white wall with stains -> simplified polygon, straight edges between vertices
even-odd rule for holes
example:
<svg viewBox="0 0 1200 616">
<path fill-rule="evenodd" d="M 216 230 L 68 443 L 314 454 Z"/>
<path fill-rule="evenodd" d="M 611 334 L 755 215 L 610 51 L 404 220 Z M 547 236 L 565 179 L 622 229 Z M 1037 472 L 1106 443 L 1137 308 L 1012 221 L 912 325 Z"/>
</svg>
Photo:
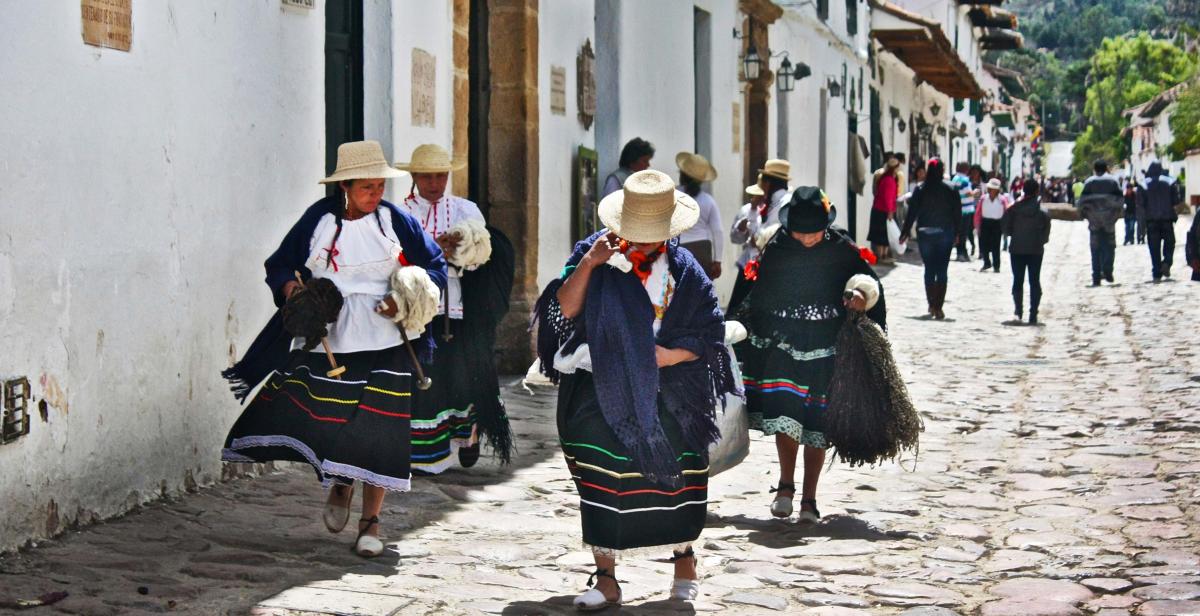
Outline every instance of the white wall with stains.
<svg viewBox="0 0 1200 616">
<path fill-rule="evenodd" d="M 285 9 L 279 1 L 134 2 L 132 50 L 126 53 L 83 44 L 79 2 L 9 3 L 6 16 L 22 24 L 0 38 L 0 74 L 6 79 L 0 109 L 0 297 L 0 377 L 29 376 L 34 394 L 31 434 L 0 448 L 0 551 L 72 525 L 114 515 L 156 498 L 215 481 L 221 474 L 219 452 L 225 433 L 240 410 L 217 372 L 246 347 L 274 309 L 262 281 L 262 261 L 304 207 L 324 194 L 317 184 L 324 167 L 323 10 Z M 45 419 L 36 409 L 45 401 Z"/>
</svg>

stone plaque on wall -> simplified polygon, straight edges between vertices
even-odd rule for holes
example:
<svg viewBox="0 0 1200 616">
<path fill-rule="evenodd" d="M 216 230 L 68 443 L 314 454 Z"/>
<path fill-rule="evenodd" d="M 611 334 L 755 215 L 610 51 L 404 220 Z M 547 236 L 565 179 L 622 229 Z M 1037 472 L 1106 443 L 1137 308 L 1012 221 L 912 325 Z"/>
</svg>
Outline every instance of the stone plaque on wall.
<svg viewBox="0 0 1200 616">
<path fill-rule="evenodd" d="M 315 0 L 282 0 L 282 5 L 299 8 L 308 9 L 315 9 Z"/>
<path fill-rule="evenodd" d="M 596 100 L 597 96 L 594 69 L 595 55 L 589 38 L 585 43 L 577 58 L 577 101 L 579 118 L 585 129 L 590 129 L 596 112 Z"/>
<path fill-rule="evenodd" d="M 551 66 L 550 79 L 550 86 L 551 90 L 550 99 L 550 109 L 553 115 L 565 115 L 566 111 L 566 80 L 565 67 Z"/>
<path fill-rule="evenodd" d="M 732 151 L 735 155 L 741 153 L 742 147 L 741 143 L 742 127 L 742 115 L 739 102 L 735 101 L 732 106 Z"/>
<path fill-rule="evenodd" d="M 85 44 L 127 51 L 131 50 L 132 36 L 132 0 L 81 0 L 82 34 Z"/>
<path fill-rule="evenodd" d="M 412 51 L 411 84 L 411 122 L 413 126 L 435 127 L 436 96 L 436 58 L 428 52 L 414 47 Z"/>
</svg>

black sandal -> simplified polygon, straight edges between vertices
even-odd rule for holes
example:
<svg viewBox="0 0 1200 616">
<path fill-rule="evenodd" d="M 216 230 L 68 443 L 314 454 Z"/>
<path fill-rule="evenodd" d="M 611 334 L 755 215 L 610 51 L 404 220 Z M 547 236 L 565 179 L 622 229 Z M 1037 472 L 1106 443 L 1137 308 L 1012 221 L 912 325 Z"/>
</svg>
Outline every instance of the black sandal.
<svg viewBox="0 0 1200 616">
<path fill-rule="evenodd" d="M 795 487 L 794 483 L 781 483 L 777 487 L 770 488 L 770 493 L 781 493 L 780 495 L 775 498 L 770 507 L 770 510 L 773 516 L 779 518 L 789 518 L 793 511 L 792 501 L 795 495 Z M 790 495 L 784 496 L 781 492 L 790 492 Z"/>
<path fill-rule="evenodd" d="M 816 522 L 820 520 L 821 516 L 817 507 L 817 503 L 816 499 L 801 499 L 800 503 L 801 505 L 800 520 L 803 522 Z M 811 506 L 811 509 L 805 509 L 806 505 Z"/>
<path fill-rule="evenodd" d="M 685 552 L 681 553 L 676 552 L 672 552 L 673 556 L 669 558 L 669 562 L 673 562 L 672 563 L 689 558 L 695 558 L 693 547 L 689 547 Z"/>
<path fill-rule="evenodd" d="M 378 516 L 373 516 L 370 518 L 360 518 L 360 527 L 363 522 L 367 523 L 365 528 L 360 528 L 356 540 L 353 551 L 360 556 L 367 557 L 374 557 L 379 555 L 383 552 L 384 544 L 377 536 L 367 534 L 371 527 L 378 525 L 380 521 Z"/>
</svg>

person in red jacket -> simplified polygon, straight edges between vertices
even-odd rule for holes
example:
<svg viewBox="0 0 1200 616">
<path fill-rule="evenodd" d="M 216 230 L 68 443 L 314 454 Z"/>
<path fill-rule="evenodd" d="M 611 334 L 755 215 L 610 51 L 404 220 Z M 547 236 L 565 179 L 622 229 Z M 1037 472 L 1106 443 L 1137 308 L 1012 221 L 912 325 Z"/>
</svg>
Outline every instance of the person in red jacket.
<svg viewBox="0 0 1200 616">
<path fill-rule="evenodd" d="M 884 263 L 890 260 L 889 253 L 888 222 L 894 220 L 897 209 L 897 200 L 899 192 L 899 173 L 900 161 L 894 154 L 890 154 L 887 162 L 883 169 L 876 173 L 874 188 L 874 199 L 870 219 L 868 239 L 879 262 Z"/>
</svg>

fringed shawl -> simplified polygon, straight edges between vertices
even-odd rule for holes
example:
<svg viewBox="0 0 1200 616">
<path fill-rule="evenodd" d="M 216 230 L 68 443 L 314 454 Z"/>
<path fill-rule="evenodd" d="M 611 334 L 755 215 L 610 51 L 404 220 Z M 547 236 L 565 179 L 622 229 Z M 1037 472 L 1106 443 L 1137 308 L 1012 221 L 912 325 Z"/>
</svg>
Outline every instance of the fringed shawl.
<svg viewBox="0 0 1200 616">
<path fill-rule="evenodd" d="M 715 420 L 715 408 L 728 393 L 742 394 L 734 378 L 729 354 L 724 344 L 724 320 L 711 282 L 693 256 L 673 239 L 668 244 L 667 256 L 670 273 L 676 280 L 674 295 L 663 317 L 657 337 L 653 332 L 654 312 L 644 288 L 636 276 L 603 264 L 591 273 L 584 312 L 573 320 L 563 317 L 557 298 L 558 290 L 603 231 L 577 244 L 562 277 L 549 283 L 535 306 L 533 320 L 541 369 L 556 384 L 561 376 L 553 367 L 553 358 L 561 348 L 567 355 L 586 342 L 589 347 L 597 396 L 604 418 L 645 476 L 658 484 L 678 485 L 682 473 L 659 419 L 659 402 L 679 422 L 687 448 L 703 453 L 720 436 Z M 697 360 L 658 369 L 655 358 L 655 344 L 668 348 L 685 349 L 697 355 Z"/>
</svg>

